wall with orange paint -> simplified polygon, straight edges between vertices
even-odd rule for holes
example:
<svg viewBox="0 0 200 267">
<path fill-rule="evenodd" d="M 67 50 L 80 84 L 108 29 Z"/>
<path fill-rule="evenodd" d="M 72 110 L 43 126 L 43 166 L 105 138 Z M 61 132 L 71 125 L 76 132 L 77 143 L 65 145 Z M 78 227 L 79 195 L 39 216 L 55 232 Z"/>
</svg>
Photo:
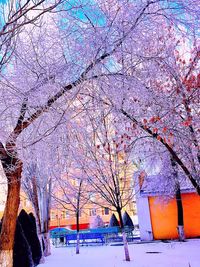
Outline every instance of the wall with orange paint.
<svg viewBox="0 0 200 267">
<path fill-rule="evenodd" d="M 157 196 L 155 197 L 149 197 L 149 205 L 151 220 L 152 228 L 154 239 L 174 239 L 178 238 L 177 229 L 177 210 L 176 203 L 175 199 L 172 199 L 167 202 L 161 199 L 162 198 Z M 188 238 L 200 236 L 200 197 L 195 193 L 186 193 L 182 195 L 183 208 L 184 216 L 184 222 L 185 232 L 186 238 Z"/>
</svg>

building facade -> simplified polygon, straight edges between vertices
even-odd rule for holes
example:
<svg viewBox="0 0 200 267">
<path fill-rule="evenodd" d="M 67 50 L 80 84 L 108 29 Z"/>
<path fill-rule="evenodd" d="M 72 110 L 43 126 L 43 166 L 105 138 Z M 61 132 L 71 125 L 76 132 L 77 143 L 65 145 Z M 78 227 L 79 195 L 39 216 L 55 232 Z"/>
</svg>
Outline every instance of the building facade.
<svg viewBox="0 0 200 267">
<path fill-rule="evenodd" d="M 177 205 L 175 197 L 171 195 L 166 195 L 166 191 L 161 191 L 157 183 L 161 183 L 162 179 L 159 175 L 155 176 L 148 177 L 148 182 L 145 181 L 146 178 L 143 172 L 139 177 L 136 200 L 137 206 L 140 234 L 142 240 L 147 240 L 178 239 L 178 233 L 177 229 L 178 221 L 178 216 Z M 183 216 L 185 237 L 188 238 L 200 237 L 200 197 L 190 185 L 183 183 L 181 185 L 181 194 L 183 209 Z"/>
</svg>

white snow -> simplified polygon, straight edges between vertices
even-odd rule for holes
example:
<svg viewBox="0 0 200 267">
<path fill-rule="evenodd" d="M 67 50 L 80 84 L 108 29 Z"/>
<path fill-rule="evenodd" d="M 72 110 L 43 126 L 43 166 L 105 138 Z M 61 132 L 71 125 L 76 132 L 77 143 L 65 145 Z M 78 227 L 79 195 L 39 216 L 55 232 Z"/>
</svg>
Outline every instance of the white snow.
<svg viewBox="0 0 200 267">
<path fill-rule="evenodd" d="M 131 262 L 124 262 L 124 253 L 123 246 L 89 246 L 80 248 L 80 254 L 78 255 L 75 254 L 75 247 L 62 247 L 56 248 L 52 247 L 52 255 L 46 258 L 46 263 L 38 266 L 41 267 L 67 267 L 65 266 L 74 267 L 200 267 L 200 239 L 192 239 L 185 242 L 181 243 L 177 241 L 171 241 L 168 243 L 159 242 L 155 242 L 143 244 L 133 244 L 129 245 L 129 249 L 131 258 Z M 146 253 L 148 252 L 161 252 L 159 253 Z"/>
</svg>

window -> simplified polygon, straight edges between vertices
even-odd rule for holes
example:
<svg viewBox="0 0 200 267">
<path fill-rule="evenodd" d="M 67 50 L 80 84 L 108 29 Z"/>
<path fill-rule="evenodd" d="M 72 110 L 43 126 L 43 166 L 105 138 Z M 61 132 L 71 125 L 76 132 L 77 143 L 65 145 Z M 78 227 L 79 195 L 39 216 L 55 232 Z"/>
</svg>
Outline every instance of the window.
<svg viewBox="0 0 200 267">
<path fill-rule="evenodd" d="M 56 216 L 54 212 L 51 213 L 51 218 L 52 220 L 56 219 Z"/>
<path fill-rule="evenodd" d="M 96 214 L 96 209 L 94 208 L 92 209 L 90 209 L 90 216 L 95 216 Z"/>
<path fill-rule="evenodd" d="M 66 212 L 64 211 L 62 211 L 61 215 L 61 219 L 67 218 L 66 217 Z"/>
<path fill-rule="evenodd" d="M 102 209 L 102 215 L 109 215 L 109 209 L 110 208 L 106 207 Z"/>
<path fill-rule="evenodd" d="M 104 210 L 105 215 L 109 215 L 109 208 L 107 207 L 105 207 Z"/>
</svg>

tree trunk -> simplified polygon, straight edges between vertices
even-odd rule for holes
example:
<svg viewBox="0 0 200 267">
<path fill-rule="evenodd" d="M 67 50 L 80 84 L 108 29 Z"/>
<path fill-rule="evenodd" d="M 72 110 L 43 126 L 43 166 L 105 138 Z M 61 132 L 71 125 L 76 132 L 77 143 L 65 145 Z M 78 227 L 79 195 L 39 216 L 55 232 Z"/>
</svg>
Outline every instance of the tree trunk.
<svg viewBox="0 0 200 267">
<path fill-rule="evenodd" d="M 50 255 L 51 255 L 50 235 L 49 232 L 49 223 L 50 219 L 49 215 L 50 203 L 50 191 L 47 193 L 46 189 L 42 194 L 42 198 L 39 200 L 42 201 L 41 210 L 40 208 L 41 216 L 42 226 L 42 230 L 44 241 L 45 246 L 44 255 L 46 257 Z M 49 190 L 51 190 L 50 188 Z"/>
<path fill-rule="evenodd" d="M 40 263 L 44 263 L 45 262 L 43 246 L 43 239 L 41 223 L 40 212 L 38 200 L 38 196 L 37 185 L 36 178 L 37 177 L 33 176 L 32 183 L 33 190 L 32 199 L 32 203 L 34 207 L 35 213 L 36 222 L 37 232 L 40 243 L 42 254 L 40 261 Z"/>
<path fill-rule="evenodd" d="M 44 242 L 45 247 L 44 254 L 45 257 L 51 255 L 51 249 L 50 240 L 50 236 L 49 232 L 47 232 L 43 234 Z"/>
<path fill-rule="evenodd" d="M 182 242 L 185 241 L 184 227 L 183 225 L 181 226 L 182 225 L 178 225 L 177 230 L 178 230 L 179 240 L 180 241 Z"/>
<path fill-rule="evenodd" d="M 80 252 L 80 234 L 78 230 L 77 232 L 77 237 L 76 250 L 76 254 L 79 254 Z"/>
<path fill-rule="evenodd" d="M 183 210 L 182 200 L 181 196 L 180 187 L 179 185 L 177 186 L 176 195 L 177 210 L 178 216 L 178 227 L 177 227 L 179 239 L 180 241 L 184 241 L 185 239 L 184 231 L 184 227 Z"/>
<path fill-rule="evenodd" d="M 122 230 L 123 243 L 124 245 L 125 259 L 126 261 L 130 261 L 130 257 L 128 247 L 127 236 L 124 230 L 124 227 Z"/>
<path fill-rule="evenodd" d="M 19 205 L 20 203 L 20 191 L 21 177 L 22 165 L 21 163 L 16 166 L 17 167 L 14 166 L 16 170 L 11 173 L 6 172 L 7 177 L 8 181 L 8 188 L 6 204 L 4 212 L 1 232 L 0 239 L 0 266 L 3 267 L 12 267 L 13 265 L 13 253 L 14 241 L 16 225 L 17 218 Z"/>
<path fill-rule="evenodd" d="M 117 210 L 120 221 L 121 230 L 122 230 L 123 243 L 124 247 L 125 259 L 126 261 L 130 261 L 130 258 L 128 246 L 127 237 L 125 231 L 123 222 L 122 218 L 121 209 L 119 209 Z"/>
<path fill-rule="evenodd" d="M 41 256 L 40 263 L 44 263 L 45 261 L 44 255 L 43 244 L 43 234 L 41 232 L 41 225 L 39 215 L 40 214 L 35 211 L 36 225 L 38 238 L 39 238 L 41 249 L 42 254 Z"/>
<path fill-rule="evenodd" d="M 180 241 L 184 241 L 185 240 L 184 229 L 183 211 L 183 208 L 181 194 L 180 185 L 178 177 L 178 171 L 177 164 L 173 157 L 171 155 L 171 163 L 173 171 L 173 177 L 175 182 L 176 190 L 176 195 L 177 213 L 177 221 L 178 225 L 177 227 L 179 239 Z"/>
<path fill-rule="evenodd" d="M 40 243 L 42 255 L 41 254 L 40 264 L 46 263 L 45 262 L 44 254 L 43 245 L 43 235 L 40 233 L 38 233 L 38 236 Z"/>
<path fill-rule="evenodd" d="M 13 249 L 11 250 L 1 250 L 0 253 L 0 266 L 3 267 L 12 267 L 13 265 Z"/>
<path fill-rule="evenodd" d="M 76 221 L 77 233 L 77 237 L 76 250 L 76 254 L 79 254 L 80 252 L 80 240 L 79 233 L 80 235 L 79 230 L 79 212 L 76 212 Z"/>
</svg>

